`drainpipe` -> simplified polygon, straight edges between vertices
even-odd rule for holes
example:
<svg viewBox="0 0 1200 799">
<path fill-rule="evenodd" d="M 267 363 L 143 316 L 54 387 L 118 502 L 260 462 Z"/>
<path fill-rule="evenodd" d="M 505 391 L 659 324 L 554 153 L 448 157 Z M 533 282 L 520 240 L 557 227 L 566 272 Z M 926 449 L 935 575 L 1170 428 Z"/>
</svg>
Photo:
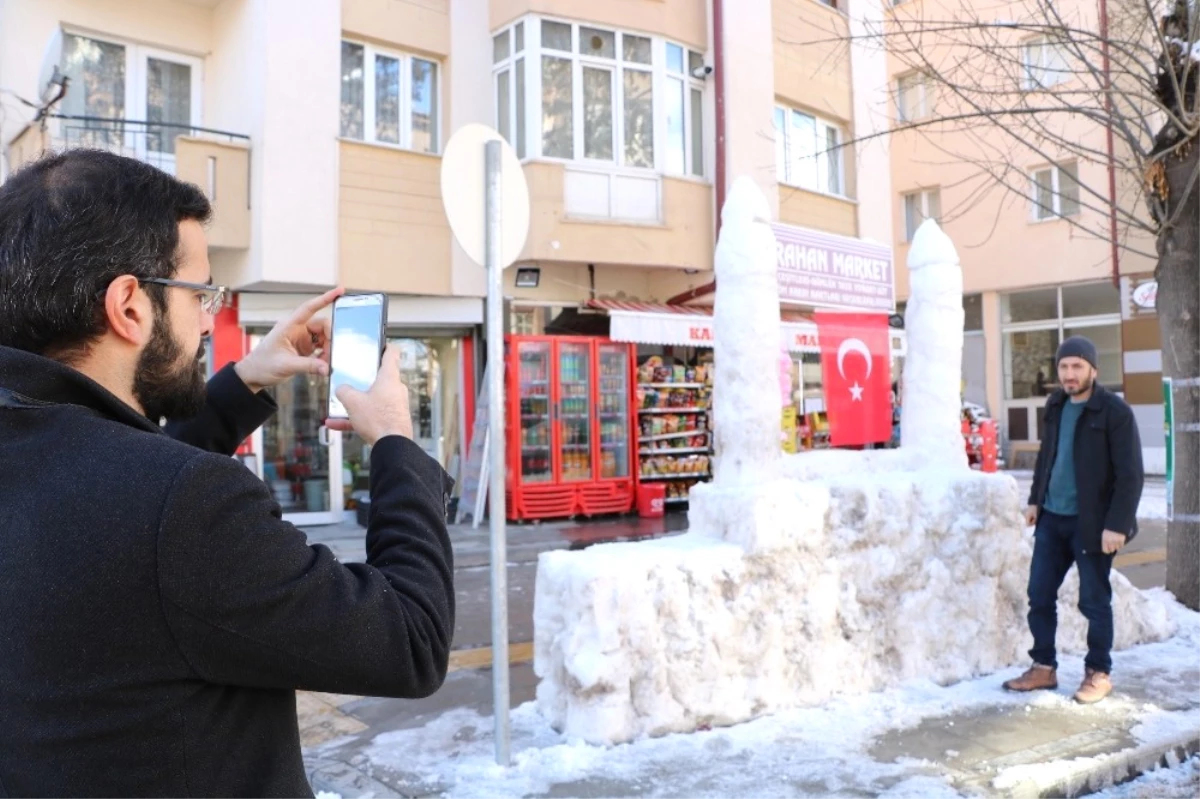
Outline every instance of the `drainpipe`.
<svg viewBox="0 0 1200 799">
<path fill-rule="evenodd" d="M 724 205 L 726 188 L 725 151 L 726 143 L 725 110 L 723 21 L 723 0 L 712 0 L 713 57 L 714 61 L 713 67 L 715 98 L 715 173 L 714 180 L 715 198 L 714 243 L 719 235 L 721 224 L 721 211 Z M 715 278 L 710 282 L 684 292 L 668 299 L 667 304 L 681 304 L 715 292 L 716 286 Z"/>
<path fill-rule="evenodd" d="M 1106 115 L 1108 119 L 1106 126 L 1106 143 L 1108 163 L 1108 186 L 1110 201 L 1109 215 L 1110 229 L 1110 250 L 1112 269 L 1113 286 L 1119 288 L 1119 250 L 1117 238 L 1116 185 L 1115 167 L 1114 140 L 1111 121 L 1112 107 L 1111 75 L 1108 36 L 1107 0 L 1099 0 L 1100 29 Z"/>
</svg>

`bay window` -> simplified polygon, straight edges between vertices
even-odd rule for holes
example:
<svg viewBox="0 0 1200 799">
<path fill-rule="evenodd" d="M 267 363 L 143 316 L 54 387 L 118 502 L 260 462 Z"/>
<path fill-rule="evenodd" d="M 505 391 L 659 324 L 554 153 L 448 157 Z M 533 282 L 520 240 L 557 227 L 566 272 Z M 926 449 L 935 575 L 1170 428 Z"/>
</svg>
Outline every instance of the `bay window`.
<svg viewBox="0 0 1200 799">
<path fill-rule="evenodd" d="M 403 53 L 386 51 L 366 44 L 343 40 L 341 50 L 341 79 L 340 134 L 343 138 L 393 145 L 420 152 L 435 153 L 439 150 L 440 111 L 438 65 L 431 61 Z"/>
<path fill-rule="evenodd" d="M 826 194 L 845 196 L 845 187 L 841 149 L 844 139 L 842 128 L 838 125 L 798 110 L 777 106 L 774 112 L 777 178 L 780 183 Z"/>
<path fill-rule="evenodd" d="M 704 175 L 703 128 L 703 81 L 694 76 L 703 73 L 703 55 L 670 41 L 591 25 L 528 17 L 496 33 L 493 39 L 493 79 L 497 130 L 513 145 L 519 158 L 537 157 L 693 176 Z"/>
</svg>

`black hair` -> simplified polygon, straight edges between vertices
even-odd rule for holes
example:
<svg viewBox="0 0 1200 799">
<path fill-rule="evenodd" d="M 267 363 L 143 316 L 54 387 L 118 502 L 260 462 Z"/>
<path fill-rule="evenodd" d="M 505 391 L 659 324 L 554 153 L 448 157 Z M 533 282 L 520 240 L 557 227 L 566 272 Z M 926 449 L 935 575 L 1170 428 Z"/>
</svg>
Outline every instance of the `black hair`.
<svg viewBox="0 0 1200 799">
<path fill-rule="evenodd" d="M 111 281 L 129 274 L 141 279 L 174 277 L 178 269 L 179 223 L 187 219 L 205 223 L 211 216 L 211 205 L 201 190 L 143 162 L 100 150 L 76 149 L 44 156 L 13 174 L 0 188 L 0 345 L 70 361 L 107 330 L 102 299 Z M 163 286 L 147 285 L 157 315 L 165 313 L 166 301 Z"/>
</svg>

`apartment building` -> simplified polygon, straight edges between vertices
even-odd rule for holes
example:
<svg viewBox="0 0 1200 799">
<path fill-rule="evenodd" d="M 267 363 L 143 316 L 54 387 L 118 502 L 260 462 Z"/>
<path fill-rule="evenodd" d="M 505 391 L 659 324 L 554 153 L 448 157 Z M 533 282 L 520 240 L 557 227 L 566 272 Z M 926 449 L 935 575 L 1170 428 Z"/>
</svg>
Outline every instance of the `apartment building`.
<svg viewBox="0 0 1200 799">
<path fill-rule="evenodd" d="M 625 308 L 668 328 L 681 304 L 711 305 L 713 248 L 725 189 L 737 175 L 750 175 L 764 191 L 776 220 L 840 244 L 868 241 L 887 247 L 892 242 L 891 171 L 886 139 L 858 149 L 846 144 L 887 124 L 887 67 L 883 55 L 844 45 L 854 17 L 881 17 L 879 0 L 855 3 L 849 15 L 840 0 L 355 0 L 4 0 L 0 7 L 0 132 L 6 171 L 50 148 L 100 146 L 142 158 L 204 188 L 217 210 L 208 236 L 215 281 L 233 288 L 237 301 L 218 318 L 209 358 L 212 369 L 238 357 L 292 307 L 333 284 L 390 294 L 389 335 L 401 345 L 420 443 L 450 469 L 464 456 L 481 369 L 484 275 L 454 243 L 442 209 L 439 158 L 452 131 L 472 121 L 493 125 L 512 143 L 524 165 L 532 204 L 529 238 L 517 264 L 505 273 L 509 332 L 541 333 L 558 325 L 606 323 Z M 337 520 L 367 478 L 367 451 L 352 435 L 331 434 L 327 447 L 316 440 L 326 388 L 319 378 L 300 378 L 278 390 L 281 412 L 243 448 L 242 459 L 269 483 L 291 518 L 308 524 Z"/>
<path fill-rule="evenodd" d="M 1047 154 L 1045 142 L 1037 148 L 1018 146 L 995 126 L 981 121 L 968 131 L 904 130 L 892 135 L 891 160 L 896 261 L 906 258 L 911 237 L 924 218 L 937 218 L 956 245 L 963 264 L 966 343 L 963 368 L 966 398 L 986 407 L 999 422 L 1010 463 L 1031 465 L 1042 435 L 1044 402 L 1057 383 L 1054 354 L 1062 338 L 1085 334 L 1098 345 L 1100 383 L 1122 394 L 1136 412 L 1148 471 L 1163 472 L 1165 461 L 1158 321 L 1154 313 L 1153 260 L 1112 246 L 1094 231 L 1108 231 L 1111 223 L 1104 205 L 1110 195 L 1108 167 L 1103 158 L 1082 159 L 1068 151 Z M 891 53 L 888 66 L 893 98 L 891 114 L 894 127 L 936 119 L 952 103 L 930 78 L 910 68 L 913 60 Z M 1047 92 L 1063 87 L 1073 78 L 1065 54 L 1043 37 L 1021 35 L 1021 92 Z M 1018 2 L 1002 3 L 980 10 L 958 0 L 907 0 L 888 12 L 903 20 L 955 20 L 966 8 L 986 20 L 1027 20 L 1032 5 Z M 1080 144 L 1074 151 L 1106 152 L 1105 129 L 1081 118 L 1063 120 L 1063 136 Z M 1009 183 L 1028 190 L 1023 196 L 996 183 L 984 191 L 988 168 L 995 171 L 999 152 L 1007 165 L 1025 174 Z M 1065 18 L 1097 25 L 1095 4 L 1067 2 L 1056 5 Z M 1136 189 L 1115 175 L 1117 201 L 1137 210 L 1141 205 Z M 933 35 L 924 38 L 931 64 L 956 56 Z M 1151 253 L 1154 245 L 1119 225 L 1116 238 Z M 899 269 L 898 294 L 907 296 L 906 275 Z"/>
</svg>

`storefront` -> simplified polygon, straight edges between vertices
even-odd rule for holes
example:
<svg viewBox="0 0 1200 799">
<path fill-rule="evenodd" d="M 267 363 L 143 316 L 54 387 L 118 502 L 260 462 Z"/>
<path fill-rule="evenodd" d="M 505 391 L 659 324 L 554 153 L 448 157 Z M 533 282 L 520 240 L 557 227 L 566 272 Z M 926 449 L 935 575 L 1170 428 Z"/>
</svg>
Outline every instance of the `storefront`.
<svg viewBox="0 0 1200 799">
<path fill-rule="evenodd" d="M 238 451 L 244 462 L 267 483 L 288 520 L 298 524 L 320 524 L 340 521 L 368 491 L 370 447 L 353 433 L 321 432 L 328 399 L 328 378 L 305 374 L 277 387 L 274 392 L 280 410 Z M 393 296 L 389 298 L 388 339 L 400 348 L 402 377 L 409 389 L 415 441 L 453 474 L 465 451 L 465 420 L 474 415 L 476 332 L 482 321 L 482 301 L 472 299 Z M 235 359 L 258 344 L 263 335 L 307 298 L 303 295 L 271 294 L 242 294 L 236 305 L 236 327 L 213 335 L 219 363 Z M 240 348 L 230 344 L 240 336 Z"/>
<path fill-rule="evenodd" d="M 1108 390 L 1123 392 L 1123 366 L 1120 291 L 1109 282 L 1101 282 L 1056 286 L 1003 294 L 1000 299 L 1004 399 L 1003 432 L 1014 450 L 1031 449 L 1035 451 L 1042 436 L 1046 400 L 1057 388 L 1056 351 L 1062 340 L 1073 335 L 1085 335 L 1097 346 L 1099 380 Z"/>
</svg>

